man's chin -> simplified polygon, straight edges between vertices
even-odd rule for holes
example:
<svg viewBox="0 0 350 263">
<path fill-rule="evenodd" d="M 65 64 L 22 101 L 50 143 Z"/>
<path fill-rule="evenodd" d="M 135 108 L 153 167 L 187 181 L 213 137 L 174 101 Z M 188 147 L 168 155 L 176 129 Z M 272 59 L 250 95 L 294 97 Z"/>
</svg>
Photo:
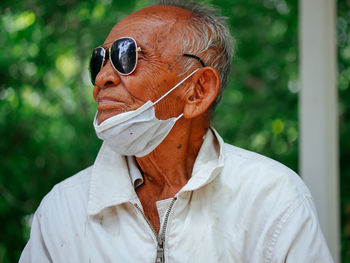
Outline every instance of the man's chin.
<svg viewBox="0 0 350 263">
<path fill-rule="evenodd" d="M 98 125 L 99 125 L 104 121 L 111 117 L 115 116 L 122 113 L 134 110 L 141 106 L 137 105 L 131 105 L 133 106 L 128 105 L 125 103 L 115 102 L 117 103 L 109 104 L 101 104 L 99 103 L 97 107 L 98 114 L 97 117 Z"/>
</svg>

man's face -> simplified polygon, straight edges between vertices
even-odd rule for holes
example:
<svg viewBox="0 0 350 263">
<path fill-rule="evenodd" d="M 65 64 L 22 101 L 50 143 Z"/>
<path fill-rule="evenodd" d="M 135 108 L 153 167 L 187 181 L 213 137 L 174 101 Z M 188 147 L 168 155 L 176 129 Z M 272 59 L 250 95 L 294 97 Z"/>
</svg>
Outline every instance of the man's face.
<svg viewBox="0 0 350 263">
<path fill-rule="evenodd" d="M 139 11 L 128 16 L 115 25 L 105 41 L 108 45 L 103 47 L 109 48 L 112 42 L 117 39 L 123 37 L 131 37 L 135 39 L 142 52 L 138 52 L 138 60 L 136 69 L 131 75 L 124 76 L 115 71 L 109 60 L 107 62 L 96 77 L 93 95 L 98 104 L 98 123 L 99 123 L 117 114 L 136 109 L 142 105 L 148 100 L 155 101 L 181 80 L 177 75 L 183 71 L 181 64 L 183 57 L 175 40 L 179 35 L 179 29 L 189 15 L 188 11 L 174 7 L 166 6 L 153 6 Z M 181 115 L 183 108 L 183 92 L 180 86 L 156 105 L 156 116 L 160 119 L 166 119 L 171 117 Z"/>
</svg>

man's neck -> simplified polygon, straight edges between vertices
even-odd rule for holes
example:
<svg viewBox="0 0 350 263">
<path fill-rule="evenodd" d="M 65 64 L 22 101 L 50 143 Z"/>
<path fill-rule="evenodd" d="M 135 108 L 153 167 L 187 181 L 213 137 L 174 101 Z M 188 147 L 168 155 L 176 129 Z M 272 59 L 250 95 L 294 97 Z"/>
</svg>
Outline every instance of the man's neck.
<svg viewBox="0 0 350 263">
<path fill-rule="evenodd" d="M 138 163 L 144 176 L 145 184 L 141 187 L 152 189 L 154 195 L 159 200 L 165 199 L 174 196 L 187 182 L 191 177 L 194 164 L 203 141 L 203 137 L 208 129 L 208 125 L 196 125 L 196 120 L 185 120 L 181 122 L 179 120 L 167 137 L 154 151 L 145 157 L 137 158 Z M 180 126 L 185 125 L 186 127 Z"/>
<path fill-rule="evenodd" d="M 191 177 L 194 164 L 203 141 L 203 136 L 205 135 L 209 125 L 208 121 L 203 122 L 203 119 L 180 119 L 173 128 L 167 137 L 153 152 L 146 156 L 141 158 L 137 158 L 137 162 L 140 167 L 144 177 L 144 184 L 137 188 L 137 194 L 143 206 L 145 214 L 149 219 L 153 226 L 158 232 L 160 223 L 155 202 L 172 197 L 184 186 Z"/>
</svg>

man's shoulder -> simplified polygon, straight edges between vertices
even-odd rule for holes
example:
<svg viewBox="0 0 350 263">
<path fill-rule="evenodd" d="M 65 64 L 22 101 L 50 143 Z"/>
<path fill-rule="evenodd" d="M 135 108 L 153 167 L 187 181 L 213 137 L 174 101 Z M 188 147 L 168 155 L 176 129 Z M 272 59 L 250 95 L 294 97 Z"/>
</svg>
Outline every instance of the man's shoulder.
<svg viewBox="0 0 350 263">
<path fill-rule="evenodd" d="M 81 203 L 86 203 L 88 197 L 90 178 L 91 178 L 92 166 L 84 169 L 72 176 L 67 178 L 54 186 L 50 192 L 44 197 L 40 205 L 41 209 L 43 209 L 43 207 L 54 206 L 61 204 L 67 204 L 70 202 L 67 200 L 71 200 L 73 205 L 78 201 L 84 201 Z"/>
<path fill-rule="evenodd" d="M 228 226 L 231 221 L 238 225 L 237 229 L 248 229 L 246 238 L 250 248 L 264 247 L 264 256 L 268 261 L 272 258 L 279 262 L 284 259 L 286 254 L 291 250 L 290 259 L 297 254 L 304 255 L 309 252 L 308 257 L 320 262 L 321 256 L 327 262 L 333 262 L 331 260 L 318 223 L 317 215 L 310 192 L 299 176 L 293 171 L 281 163 L 259 154 L 226 144 L 222 148 L 225 160 L 223 171 L 215 186 L 217 190 L 216 207 L 219 196 L 224 202 L 222 213 L 229 214 Z M 253 249 L 251 262 L 257 262 L 261 255 Z"/>
<path fill-rule="evenodd" d="M 92 166 L 90 166 L 80 171 L 72 176 L 67 178 L 54 186 L 51 192 L 54 194 L 70 191 L 71 188 L 87 188 L 90 180 L 92 170 Z"/>
<path fill-rule="evenodd" d="M 292 198 L 301 197 L 311 197 L 310 192 L 301 179 L 295 172 L 281 163 L 272 159 L 257 153 L 234 146 L 224 143 L 224 154 L 225 158 L 224 173 L 225 179 L 229 184 L 238 185 L 242 188 L 246 187 L 256 193 L 263 192 L 270 193 L 280 193 L 280 191 L 284 191 L 284 196 Z"/>
<path fill-rule="evenodd" d="M 288 167 L 277 161 L 265 156 L 258 153 L 241 148 L 225 143 L 224 145 L 225 165 L 229 164 L 237 166 L 238 165 L 242 165 L 248 168 L 254 167 L 259 168 L 263 168 L 284 173 L 288 174 L 292 174 L 296 175 L 296 173 Z"/>
</svg>

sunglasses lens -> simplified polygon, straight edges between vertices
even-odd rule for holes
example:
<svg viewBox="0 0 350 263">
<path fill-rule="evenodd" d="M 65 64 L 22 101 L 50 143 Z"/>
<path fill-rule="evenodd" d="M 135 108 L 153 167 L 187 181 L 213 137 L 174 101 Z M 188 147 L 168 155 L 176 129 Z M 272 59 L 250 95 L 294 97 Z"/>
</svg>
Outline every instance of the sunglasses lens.
<svg viewBox="0 0 350 263">
<path fill-rule="evenodd" d="M 122 38 L 117 40 L 116 40 L 111 47 L 110 52 L 110 58 L 113 65 L 118 72 L 122 74 L 129 74 L 133 72 L 136 66 L 137 57 L 136 44 L 134 40 L 130 38 Z"/>
<path fill-rule="evenodd" d="M 95 48 L 93 52 L 91 57 L 90 64 L 90 75 L 92 84 L 95 85 L 95 80 L 97 75 L 101 69 L 104 60 L 105 50 L 102 48 Z"/>
</svg>

